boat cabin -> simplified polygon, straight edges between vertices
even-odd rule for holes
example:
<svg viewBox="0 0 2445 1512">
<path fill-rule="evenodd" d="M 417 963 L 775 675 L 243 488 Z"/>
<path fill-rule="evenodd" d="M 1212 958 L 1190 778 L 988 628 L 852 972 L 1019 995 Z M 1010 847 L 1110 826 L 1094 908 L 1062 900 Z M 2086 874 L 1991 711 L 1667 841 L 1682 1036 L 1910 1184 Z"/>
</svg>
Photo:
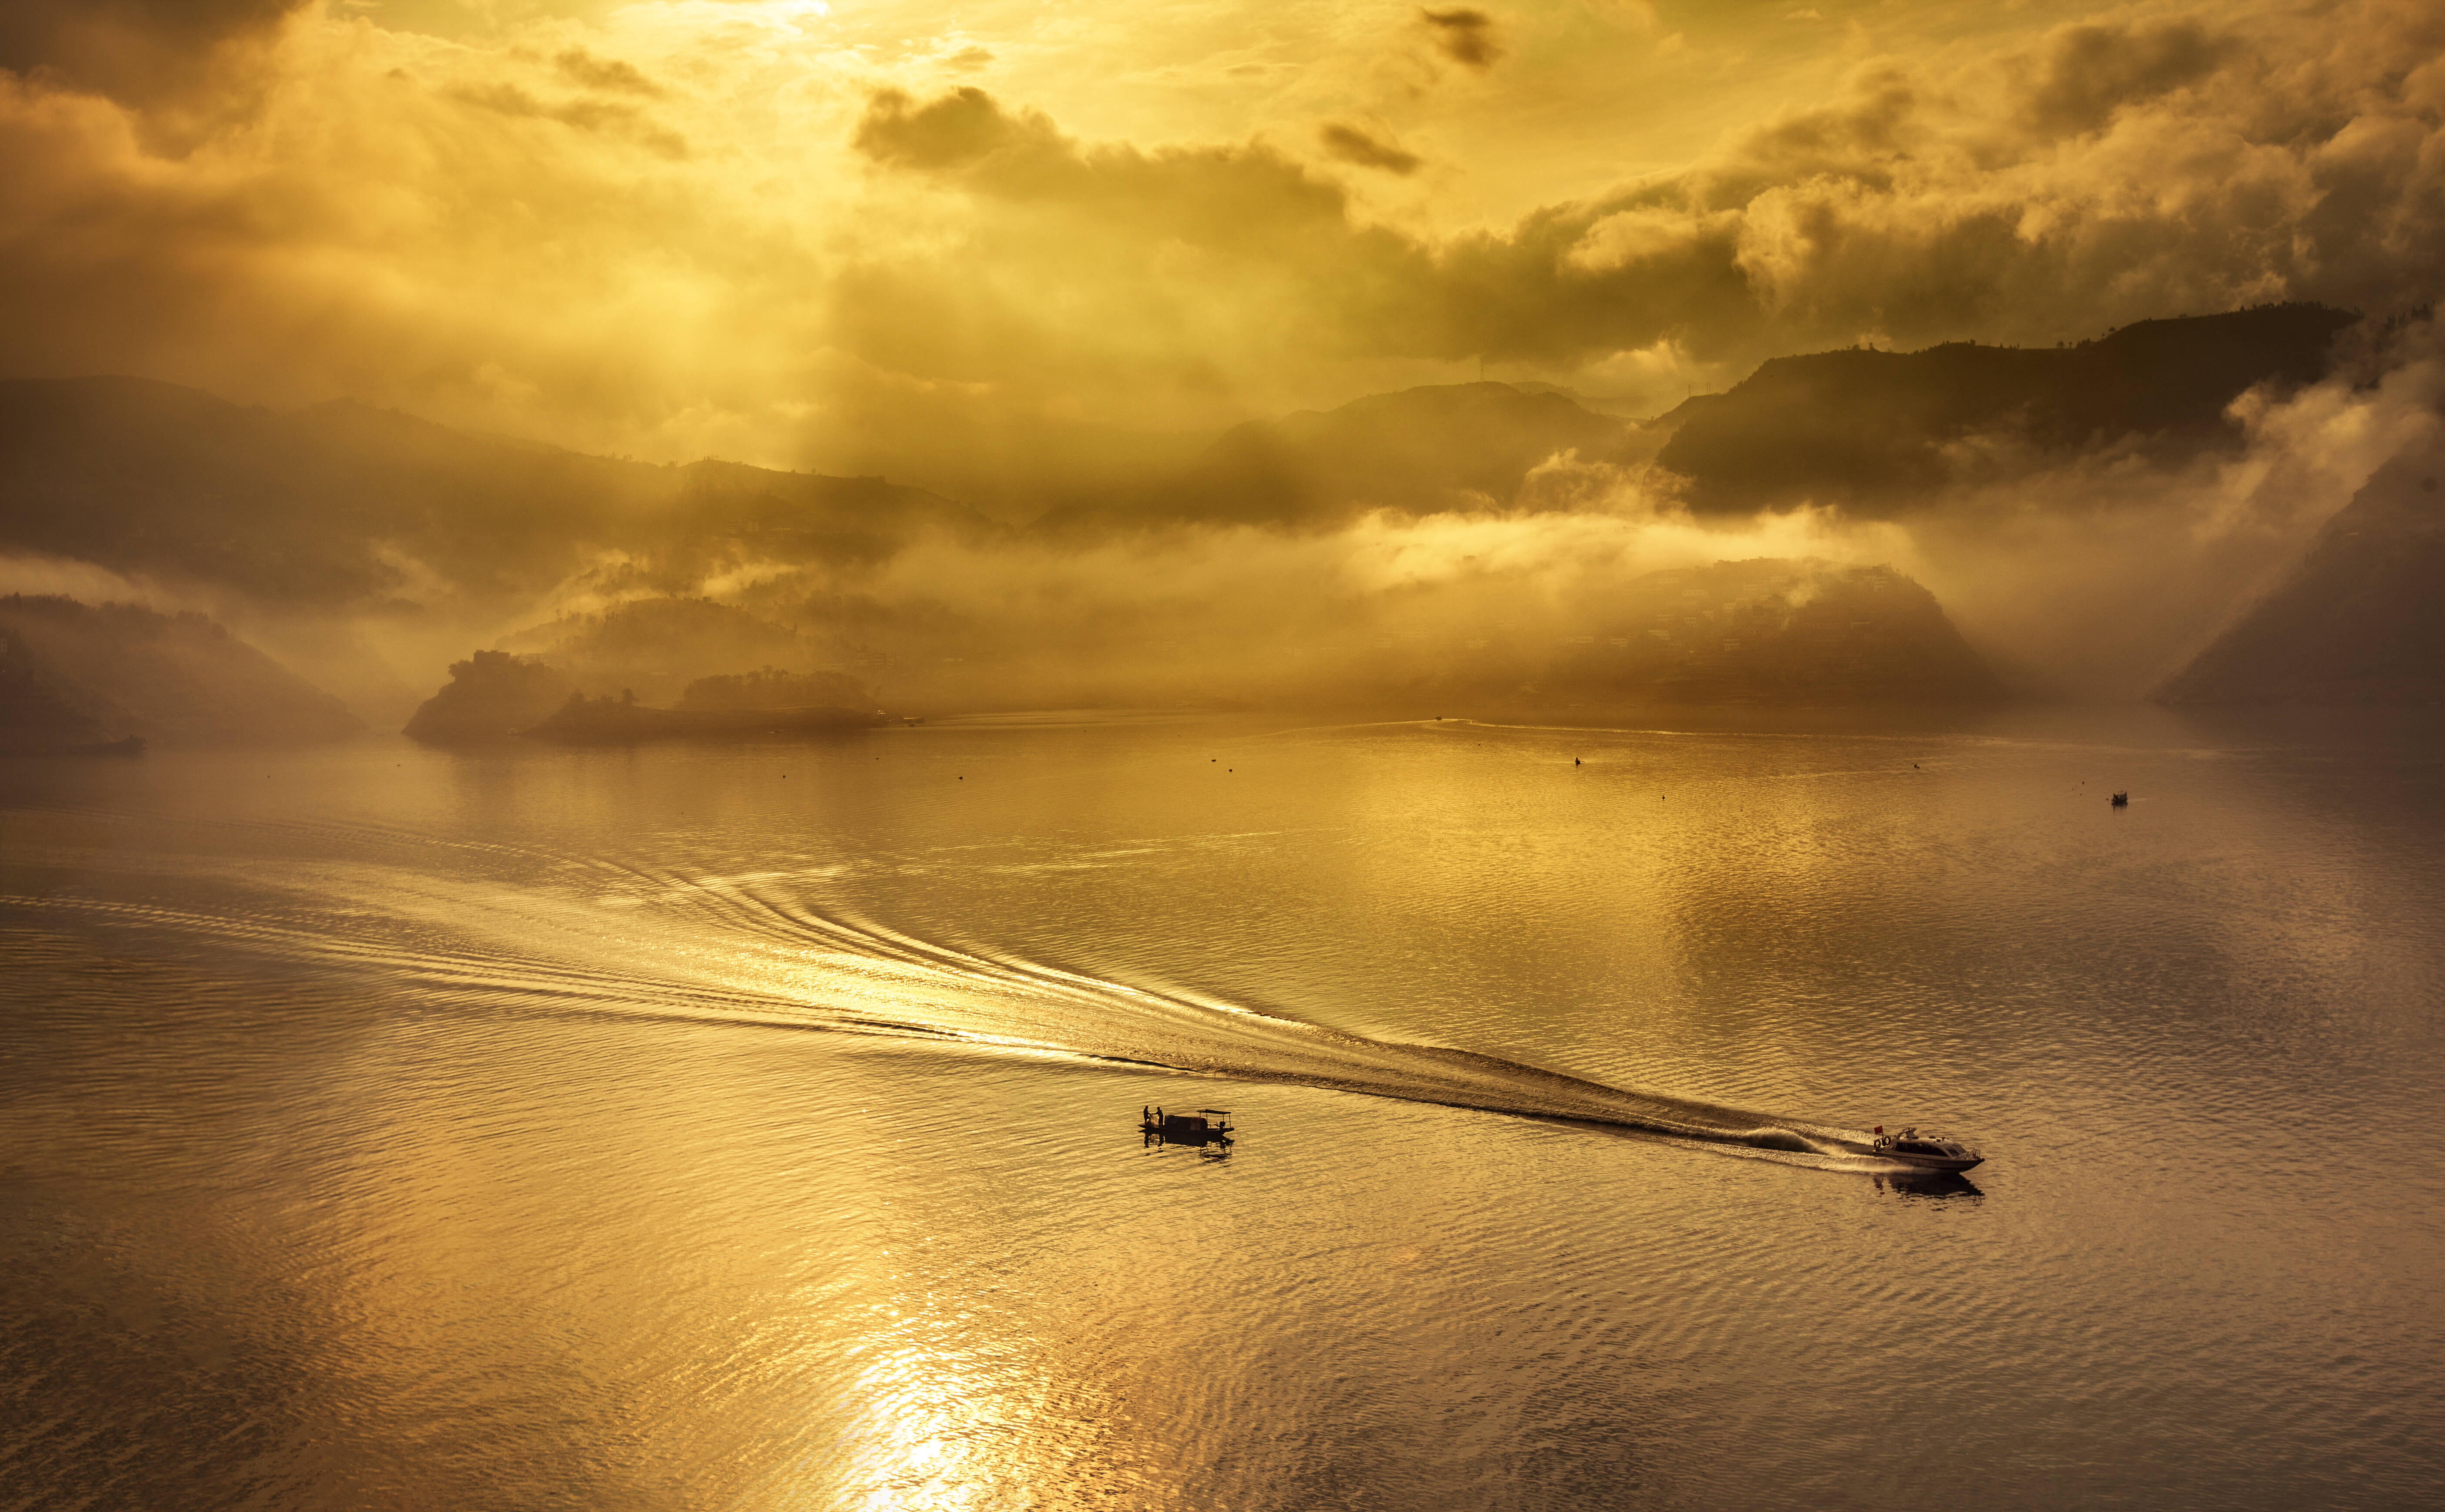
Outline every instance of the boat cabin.
<svg viewBox="0 0 2445 1512">
<path fill-rule="evenodd" d="M 1932 1132 L 1923 1132 L 1914 1127 L 1904 1128 L 1894 1133 L 1888 1133 L 1879 1126 L 1872 1148 L 1875 1153 L 1927 1167 L 1945 1170 L 1965 1170 L 1982 1163 L 1983 1157 L 1971 1148 Z"/>
<path fill-rule="evenodd" d="M 1204 1148 L 1210 1146 L 1227 1147 L 1231 1143 L 1227 1111 L 1204 1109 L 1194 1113 L 1175 1112 L 1152 1107 L 1142 1110 L 1142 1129 L 1148 1142 Z"/>
<path fill-rule="evenodd" d="M 1969 1153 L 1966 1148 L 1949 1142 L 1927 1139 L 1897 1139 L 1889 1147 L 1894 1153 L 1911 1154 L 1955 1159 L 1965 1158 Z"/>
</svg>

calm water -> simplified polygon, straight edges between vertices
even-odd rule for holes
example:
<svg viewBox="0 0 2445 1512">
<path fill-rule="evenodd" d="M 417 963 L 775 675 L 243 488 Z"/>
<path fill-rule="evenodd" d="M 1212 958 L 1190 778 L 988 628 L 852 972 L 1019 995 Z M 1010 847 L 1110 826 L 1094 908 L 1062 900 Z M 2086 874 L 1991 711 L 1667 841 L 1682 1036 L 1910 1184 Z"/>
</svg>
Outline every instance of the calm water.
<svg viewBox="0 0 2445 1512">
<path fill-rule="evenodd" d="M 14 1508 L 1702 1508 L 2403 1507 L 2445 1480 L 2445 1130 L 2437 1115 L 2437 1008 L 2445 994 L 2445 745 L 2434 724 L 2334 730 L 2134 714 L 2016 718 L 1973 730 L 1791 735 L 1050 719 L 890 730 L 822 746 L 443 754 L 381 739 L 320 753 L 0 767 L 0 1506 Z M 1969 1180 L 1907 1179 L 1812 1144 L 1900 1121 L 1935 1124 L 1988 1155 Z M 1148 1104 L 1231 1109 L 1241 1136 L 1226 1159 L 1140 1141 Z M 1737 1142 L 1760 1128 L 1804 1134 L 1790 1150 Z"/>
</svg>

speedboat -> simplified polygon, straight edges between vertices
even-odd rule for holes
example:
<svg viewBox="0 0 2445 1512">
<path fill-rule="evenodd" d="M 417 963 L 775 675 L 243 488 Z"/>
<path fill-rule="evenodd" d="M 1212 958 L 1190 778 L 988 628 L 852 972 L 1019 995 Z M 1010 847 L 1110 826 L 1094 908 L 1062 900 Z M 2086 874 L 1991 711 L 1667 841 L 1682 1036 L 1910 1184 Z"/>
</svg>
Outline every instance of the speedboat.
<svg viewBox="0 0 2445 1512">
<path fill-rule="evenodd" d="M 1969 1148 L 1932 1132 L 1923 1132 L 1913 1126 L 1889 1135 L 1879 1125 L 1872 1148 L 1876 1155 L 1923 1169 L 1950 1172 L 1965 1171 L 1982 1163 L 1984 1157 Z"/>
</svg>

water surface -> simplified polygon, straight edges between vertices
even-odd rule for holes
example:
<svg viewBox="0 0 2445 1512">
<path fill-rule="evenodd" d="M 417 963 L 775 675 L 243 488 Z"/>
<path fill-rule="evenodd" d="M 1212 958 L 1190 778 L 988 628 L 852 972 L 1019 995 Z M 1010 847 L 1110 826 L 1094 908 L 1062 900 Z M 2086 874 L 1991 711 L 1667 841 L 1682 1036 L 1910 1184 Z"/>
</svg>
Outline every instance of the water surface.
<svg viewBox="0 0 2445 1512">
<path fill-rule="evenodd" d="M 1711 733 L 1100 717 L 925 726 L 809 745 L 441 753 L 383 739 L 301 755 L 193 754 L 0 769 L 0 1506 L 1274 1508 L 2401 1506 L 2445 1474 L 2435 1016 L 2445 977 L 2445 787 L 2429 725 L 2123 715 L 2020 715 L 1968 729 Z M 1969 1181 L 1908 1178 L 1838 1148 L 1844 1134 L 1932 1123 L 1988 1153 Z M 1230 1108 L 1241 1135 L 1226 1158 L 1140 1141 L 1143 1105 Z"/>
</svg>

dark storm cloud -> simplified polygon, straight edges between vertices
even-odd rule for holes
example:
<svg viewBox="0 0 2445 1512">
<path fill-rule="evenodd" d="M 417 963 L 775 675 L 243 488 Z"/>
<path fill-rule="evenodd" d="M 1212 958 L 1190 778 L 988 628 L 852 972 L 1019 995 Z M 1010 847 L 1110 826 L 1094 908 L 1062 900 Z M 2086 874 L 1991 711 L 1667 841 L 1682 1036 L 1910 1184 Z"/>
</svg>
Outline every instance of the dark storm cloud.
<svg viewBox="0 0 2445 1512">
<path fill-rule="evenodd" d="M 628 93 L 653 98 L 663 97 L 664 90 L 631 64 L 616 59 L 599 59 L 582 49 L 562 50 L 554 60 L 557 69 L 569 81 L 580 86 L 600 91 Z"/>
<path fill-rule="evenodd" d="M 512 84 L 456 86 L 446 92 L 451 99 L 507 116 L 549 120 L 580 131 L 616 135 L 663 158 L 682 159 L 689 154 L 685 139 L 655 123 L 633 105 L 587 98 L 551 103 Z"/>
<path fill-rule="evenodd" d="M 1503 55 L 1503 48 L 1496 35 L 1494 19 L 1484 11 L 1462 8 L 1441 10 L 1422 9 L 1418 12 L 1421 23 L 1429 28 L 1435 47 L 1446 57 L 1465 66 L 1480 70 L 1487 69 Z"/>
<path fill-rule="evenodd" d="M 1040 163 L 1074 161 L 1074 150 L 1041 112 L 1006 113 L 989 92 L 974 86 L 961 86 L 922 105 L 896 88 L 879 91 L 870 100 L 853 139 L 853 147 L 879 164 L 938 173 L 968 169 L 997 159 L 1005 173 L 1022 159 Z"/>
<path fill-rule="evenodd" d="M 861 379 L 844 403 L 946 402 L 940 380 L 1037 394 L 1094 394 L 1096 408 L 1212 404 L 1238 386 L 1246 354 L 1305 345 L 1348 350 L 1373 343 L 1355 331 L 1395 321 L 1428 267 L 1419 244 L 1393 232 L 1353 225 L 1347 190 L 1263 144 L 1151 149 L 1075 141 L 1038 113 L 1011 111 L 973 87 L 921 103 L 892 92 L 876 96 L 851 137 L 857 150 L 889 176 L 962 196 L 974 208 L 953 246 L 865 257 L 842 271 L 831 287 L 830 330 L 837 346 L 875 371 L 924 376 L 919 383 L 881 389 Z"/>
<path fill-rule="evenodd" d="M 0 65 L 23 71 L 40 67 L 70 72 L 91 60 L 94 49 L 145 39 L 161 47 L 199 48 L 270 30 L 290 12 L 302 9 L 307 0 L 12 0 L 0 9 Z"/>
<path fill-rule="evenodd" d="M 896 90 L 874 95 L 852 138 L 855 148 L 879 165 L 915 171 L 957 184 L 981 196 L 1077 217 L 1080 230 L 1098 228 L 1112 235 L 1185 237 L 1200 246 L 1286 249 L 1285 240 L 1314 240 L 1327 253 L 1372 240 L 1350 223 L 1346 192 L 1264 145 L 1142 149 L 1127 144 L 1084 144 L 1060 133 L 1049 117 L 1037 111 L 1007 112 L 988 92 L 967 85 L 921 105 Z M 1102 249 L 1080 243 L 1077 255 L 1094 257 Z"/>
<path fill-rule="evenodd" d="M 136 104 L 156 104 L 211 84 L 229 47 L 263 39 L 308 0 L 9 0 L 0 7 L 0 66 Z"/>
<path fill-rule="evenodd" d="M 2155 100 L 2202 78 L 2238 52 L 2239 45 L 2231 36 L 2215 34 L 2195 20 L 2132 27 L 2086 24 L 2068 27 L 2052 35 L 2044 48 L 2024 105 L 2024 117 L 2041 131 L 2064 134 L 2097 130 L 2108 122 L 2116 109 Z"/>
<path fill-rule="evenodd" d="M 1413 173 L 1424 161 L 1419 156 L 1401 148 L 1396 142 L 1381 140 L 1358 127 L 1340 122 L 1327 122 L 1319 129 L 1319 139 L 1328 155 L 1339 160 L 1404 176 Z"/>
<path fill-rule="evenodd" d="M 1031 218 L 1027 240 L 1070 271 L 1094 266 L 1110 291 L 1113 261 L 1139 274 L 1183 243 L 1220 256 L 1200 263 L 1204 297 L 1230 308 L 1248 302 L 1251 321 L 1279 322 L 1347 351 L 1446 361 L 1481 356 L 1562 359 L 1649 343 L 1679 328 L 1705 324 L 1717 341 L 1753 323 L 1732 222 L 1704 223 L 1678 207 L 1659 213 L 1660 234 L 1596 263 L 1571 254 L 1614 203 L 1543 211 L 1505 232 L 1478 233 L 1437 248 L 1394 230 L 1357 223 L 1347 191 L 1263 144 L 1152 150 L 1075 142 L 1037 112 L 1009 113 L 987 93 L 970 86 L 922 104 L 895 92 L 875 96 L 853 140 L 876 163 L 922 172 L 987 198 L 1026 203 Z M 927 271 L 903 264 L 864 283 L 848 308 L 864 351 L 880 359 L 879 342 L 904 347 L 932 324 L 924 312 L 955 303 L 914 291 Z M 984 232 L 963 255 L 1019 253 L 1021 241 Z M 971 335 L 989 315 L 972 297 L 955 302 Z M 1003 317 L 1012 333 L 1030 317 L 1024 308 Z M 881 283 L 906 289 L 904 297 L 884 298 Z"/>
<path fill-rule="evenodd" d="M 2431 117 L 2445 99 L 2444 23 L 2411 9 L 2372 8 L 2402 35 L 2346 32 L 2296 55 L 2263 37 L 2248 47 L 2192 24 L 2064 28 L 1982 76 L 1934 75 L 1893 60 L 1865 64 L 1834 100 L 1761 121 L 1696 168 L 1436 243 L 1360 219 L 1348 193 L 1262 144 L 1156 149 L 1078 143 L 1039 112 L 1011 109 L 975 87 L 921 103 L 896 92 L 875 96 L 854 140 L 869 159 L 1028 210 L 1027 225 L 980 220 L 959 256 L 1014 268 L 1041 256 L 1024 282 L 1045 299 L 1011 307 L 948 264 L 896 263 L 886 280 L 904 290 L 887 305 L 922 326 L 924 309 L 959 308 L 973 332 L 996 324 L 1015 338 L 1048 308 L 1120 298 L 1123 287 L 1197 250 L 1195 296 L 1218 309 L 1248 309 L 1239 339 L 1294 330 L 1309 351 L 1447 361 L 1482 357 L 1566 366 L 1668 341 L 1701 359 L 1728 362 L 1860 338 L 1917 345 L 1967 336 L 2049 343 L 2150 315 L 2202 312 L 2287 297 L 2385 311 L 2434 298 L 2445 229 L 2445 133 Z M 886 328 L 870 304 L 850 317 L 869 358 L 914 361 L 924 343 Z M 1382 167 L 1377 138 L 1326 129 L 1325 146 L 1340 159 Z M 2431 63 L 2406 73 L 2399 62 L 2425 46 Z M 1111 359 L 1088 341 L 1073 360 Z M 916 291 L 942 278 L 961 290 Z"/>
<path fill-rule="evenodd" d="M 2191 25 L 2062 28 L 2029 55 L 2005 61 L 1993 105 L 1967 95 L 1981 78 L 1932 78 L 1888 63 L 1862 71 L 1842 100 L 1760 127 L 1688 182 L 1695 203 L 1741 213 L 1743 271 L 1780 324 L 1928 340 L 1980 330 L 2026 337 L 2062 334 L 2081 313 L 2107 325 L 2144 315 L 2223 309 L 2280 296 L 2393 310 L 2435 298 L 2439 264 L 2433 250 L 2445 224 L 2438 106 L 2445 90 L 2445 14 L 2416 7 L 2365 6 L 2352 27 L 2268 30 L 2244 45 Z"/>
<path fill-rule="evenodd" d="M 2002 44 L 1863 61 L 1841 86 L 1734 130 L 1699 161 L 1470 230 L 1445 203 L 1487 146 L 1428 115 L 1396 117 L 1452 171 L 1403 179 L 1398 215 L 1371 198 L 1417 156 L 1361 103 L 1269 119 L 1273 140 L 1148 141 L 1075 138 L 1033 97 L 873 88 L 870 65 L 796 73 L 728 40 L 674 46 L 653 31 L 540 24 L 494 47 L 400 35 L 324 9 L 291 18 L 272 2 L 72 8 L 37 1 L 0 12 L 0 33 L 24 73 L 0 78 L 0 366 L 22 372 L 140 371 L 262 396 L 355 394 L 617 451 L 630 435 L 668 425 L 656 455 L 789 455 L 800 414 L 847 426 L 867 409 L 905 403 L 909 436 L 943 437 L 935 405 L 965 404 L 982 435 L 1014 417 L 1167 432 L 1459 375 L 1471 358 L 1660 409 L 1784 351 L 1967 339 L 2049 345 L 2143 318 L 2297 298 L 2389 312 L 2436 297 L 2445 218 L 2445 9 L 2412 0 L 2349 0 L 2316 10 L 2089 22 Z M 185 106 L 123 107 L 66 83 L 66 36 L 84 18 L 278 80 L 260 119 L 194 110 L 204 139 L 162 130 Z M 1494 43 L 1487 11 L 1399 15 L 1406 65 L 1431 37 Z M 1535 91 L 1523 48 L 1470 92 Z M 755 103 L 792 79 L 808 109 L 784 121 Z"/>
</svg>

